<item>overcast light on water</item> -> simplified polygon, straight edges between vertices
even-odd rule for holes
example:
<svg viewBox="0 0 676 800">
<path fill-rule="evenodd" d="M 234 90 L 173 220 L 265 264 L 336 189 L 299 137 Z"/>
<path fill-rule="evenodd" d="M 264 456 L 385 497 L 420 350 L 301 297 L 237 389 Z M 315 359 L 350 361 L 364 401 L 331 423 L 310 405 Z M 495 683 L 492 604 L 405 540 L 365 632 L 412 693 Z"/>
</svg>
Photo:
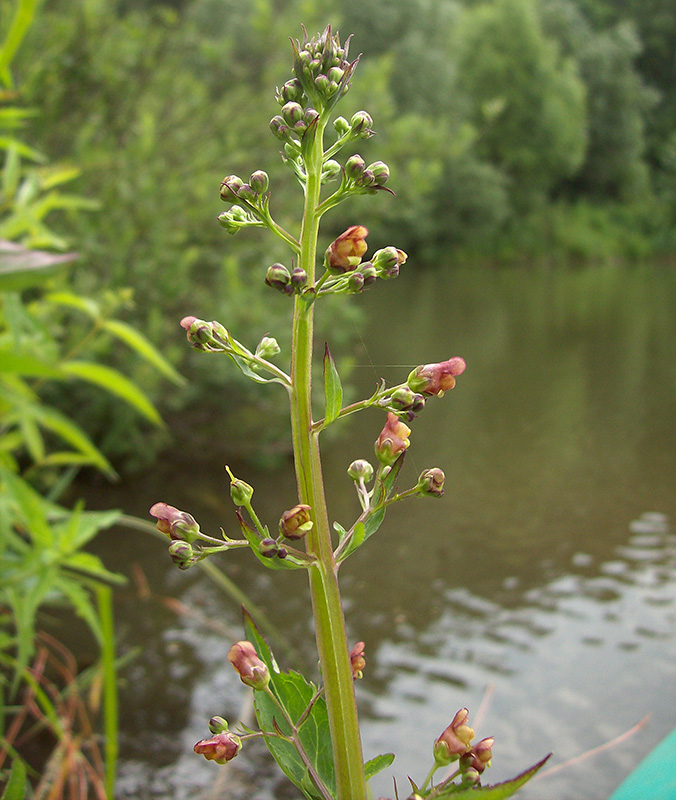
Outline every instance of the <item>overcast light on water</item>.
<svg viewBox="0 0 676 800">
<path fill-rule="evenodd" d="M 409 273 L 355 300 L 369 315 L 357 325 L 353 352 L 355 397 L 371 392 L 377 375 L 399 383 L 416 364 L 462 355 L 469 365 L 454 390 L 441 399 L 432 398 L 412 425 L 411 446 L 399 485 L 405 489 L 425 467 L 440 466 L 447 474 L 445 498 L 404 503 L 389 513 L 380 531 L 340 569 L 350 639 L 366 641 L 368 662 L 364 679 L 356 684 L 362 717 L 365 755 L 396 751 L 396 763 L 373 782 L 374 796 L 394 797 L 393 775 L 405 797 L 408 775 L 422 779 L 429 767 L 432 743 L 460 707 L 467 706 L 478 737 L 495 736 L 493 767 L 483 777 L 491 783 L 510 777 L 552 751 L 551 767 L 579 760 L 522 790 L 520 798 L 603 800 L 676 723 L 676 277 L 667 268 L 586 268 L 548 272 L 515 269 Z M 195 570 L 185 574 L 171 569 L 161 542 L 123 531 L 104 536 L 98 544 L 109 566 L 143 575 L 153 596 L 141 599 L 134 580 L 119 599 L 120 649 L 141 648 L 124 671 L 120 796 L 135 797 L 296 798 L 259 747 L 247 747 L 233 763 L 221 769 L 192 755 L 192 743 L 206 735 L 208 718 L 217 713 L 232 719 L 246 709 L 245 690 L 224 657 L 231 642 L 242 636 L 238 609 Z M 217 452 L 211 471 L 185 476 L 189 454 L 172 457 L 173 468 L 89 501 L 143 515 L 156 499 L 190 510 L 206 528 L 231 522 L 232 509 Z M 316 671 L 304 575 L 259 572 L 245 553 L 224 560 L 225 570 L 289 637 L 278 649 L 281 666 Z M 357 508 L 345 470 L 353 458 L 369 458 L 384 415 L 370 410 L 346 423 L 343 437 L 328 444 L 324 457 L 332 517 L 349 527 Z M 293 472 L 289 463 L 270 475 L 241 466 L 241 476 L 256 486 L 259 514 L 270 523 L 295 501 Z M 641 729 L 620 743 L 583 760 L 579 757 L 628 731 L 647 716 Z"/>
</svg>

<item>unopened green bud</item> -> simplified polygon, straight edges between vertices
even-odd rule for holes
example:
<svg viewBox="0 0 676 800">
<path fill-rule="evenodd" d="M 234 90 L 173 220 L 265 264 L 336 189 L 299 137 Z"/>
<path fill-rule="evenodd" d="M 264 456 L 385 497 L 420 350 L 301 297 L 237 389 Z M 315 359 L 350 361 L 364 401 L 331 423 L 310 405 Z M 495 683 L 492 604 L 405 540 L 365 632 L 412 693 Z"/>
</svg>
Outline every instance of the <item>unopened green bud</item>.
<svg viewBox="0 0 676 800">
<path fill-rule="evenodd" d="M 231 480 L 230 485 L 230 493 L 233 503 L 238 507 L 251 505 L 250 504 L 254 491 L 252 486 L 234 476 L 228 467 L 225 468 L 229 475 Z"/>
<path fill-rule="evenodd" d="M 304 93 L 300 82 L 296 79 L 292 79 L 283 85 L 279 93 L 278 98 L 282 105 L 289 102 L 296 102 L 301 103 L 304 97 Z"/>
<path fill-rule="evenodd" d="M 344 117 L 340 116 L 341 117 L 336 118 L 333 123 L 334 129 L 339 137 L 344 136 L 347 132 L 351 130 L 350 123 Z"/>
<path fill-rule="evenodd" d="M 365 262 L 359 265 L 359 270 L 364 278 L 364 286 L 367 287 L 371 285 L 376 282 L 377 278 L 377 272 L 375 266 L 370 262 Z"/>
<path fill-rule="evenodd" d="M 243 182 L 237 175 L 228 175 L 222 182 L 220 186 L 220 195 L 221 199 L 227 202 L 233 202 L 237 200 L 239 190 L 243 183 Z"/>
<path fill-rule="evenodd" d="M 407 386 L 400 387 L 393 392 L 391 399 L 391 404 L 393 408 L 400 410 L 408 410 L 413 404 L 415 400 L 415 393 Z"/>
<path fill-rule="evenodd" d="M 419 495 L 424 496 L 441 497 L 444 493 L 445 473 L 439 468 L 432 468 L 423 471 L 419 477 L 416 488 Z"/>
<path fill-rule="evenodd" d="M 250 187 L 258 194 L 264 194 L 269 189 L 269 176 L 263 169 L 253 172 L 250 178 Z"/>
<path fill-rule="evenodd" d="M 365 161 L 360 155 L 356 154 L 348 159 L 345 165 L 345 170 L 347 177 L 356 182 L 362 178 L 365 168 Z"/>
<path fill-rule="evenodd" d="M 251 203 L 255 203 L 258 197 L 258 193 L 254 190 L 252 186 L 249 184 L 244 183 L 240 188 L 237 195 L 239 200 L 245 201 Z"/>
<path fill-rule="evenodd" d="M 351 128 L 354 134 L 359 136 L 362 138 L 366 138 L 372 135 L 373 120 L 369 114 L 365 111 L 359 111 L 352 116 L 351 121 Z"/>
<path fill-rule="evenodd" d="M 290 280 L 292 286 L 295 291 L 298 291 L 307 285 L 307 272 L 303 268 L 299 267 L 294 267 L 291 273 Z"/>
<path fill-rule="evenodd" d="M 264 336 L 259 343 L 254 354 L 260 358 L 268 359 L 280 353 L 280 348 L 277 341 L 273 337 Z"/>
<path fill-rule="evenodd" d="M 282 109 L 282 117 L 289 127 L 292 127 L 303 118 L 303 110 L 300 104 L 296 102 L 287 102 Z"/>
<path fill-rule="evenodd" d="M 288 294 L 294 290 L 290 283 L 291 277 L 287 268 L 283 264 L 276 263 L 269 267 L 266 274 L 265 283 L 283 293 Z"/>
<path fill-rule="evenodd" d="M 322 171 L 322 183 L 325 183 L 331 180 L 338 178 L 341 174 L 342 169 L 340 165 L 337 161 L 330 159 L 324 165 Z"/>
<path fill-rule="evenodd" d="M 359 271 L 355 271 L 350 274 L 348 280 L 348 288 L 350 292 L 354 293 L 358 293 L 362 291 L 364 287 L 364 277 Z"/>
<path fill-rule="evenodd" d="M 378 161 L 369 165 L 367 169 L 369 171 L 373 174 L 375 184 L 382 187 L 388 180 L 390 176 L 389 168 L 383 161 Z"/>
<path fill-rule="evenodd" d="M 208 725 L 209 729 L 212 734 L 216 734 L 228 731 L 229 728 L 228 723 L 223 717 L 217 716 L 213 716 L 210 720 Z"/>
<path fill-rule="evenodd" d="M 314 82 L 316 90 L 323 94 L 328 94 L 329 90 L 330 82 L 327 76 L 321 74 L 316 77 Z"/>
<path fill-rule="evenodd" d="M 290 129 L 282 116 L 277 115 L 270 120 L 270 128 L 272 132 L 278 139 L 283 140 L 287 139 L 289 134 Z"/>
<path fill-rule="evenodd" d="M 194 564 L 194 551 L 192 546 L 190 543 L 183 541 L 174 541 L 168 548 L 171 559 L 181 569 L 186 569 Z"/>
<path fill-rule="evenodd" d="M 372 480 L 374 473 L 374 468 L 366 459 L 359 459 L 352 462 L 349 466 L 347 472 L 350 478 L 356 481 L 362 479 L 367 483 Z"/>
<path fill-rule="evenodd" d="M 319 118 L 319 113 L 315 109 L 310 107 L 306 109 L 305 114 L 304 112 L 303 120 L 308 126 L 314 122 L 315 120 Z"/>
<path fill-rule="evenodd" d="M 271 558 L 277 555 L 279 548 L 278 544 L 276 540 L 271 538 L 265 538 L 260 542 L 259 549 L 260 555 L 267 558 Z"/>
</svg>

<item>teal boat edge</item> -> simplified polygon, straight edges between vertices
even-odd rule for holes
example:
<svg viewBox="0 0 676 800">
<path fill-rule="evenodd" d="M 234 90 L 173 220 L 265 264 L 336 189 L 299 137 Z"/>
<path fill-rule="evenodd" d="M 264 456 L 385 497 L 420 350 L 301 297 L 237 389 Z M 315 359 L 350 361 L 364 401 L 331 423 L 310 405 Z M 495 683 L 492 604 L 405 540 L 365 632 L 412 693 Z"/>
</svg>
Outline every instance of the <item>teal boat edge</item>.
<svg viewBox="0 0 676 800">
<path fill-rule="evenodd" d="M 676 728 L 654 748 L 650 753 L 613 793 L 607 800 L 676 800 Z"/>
</svg>

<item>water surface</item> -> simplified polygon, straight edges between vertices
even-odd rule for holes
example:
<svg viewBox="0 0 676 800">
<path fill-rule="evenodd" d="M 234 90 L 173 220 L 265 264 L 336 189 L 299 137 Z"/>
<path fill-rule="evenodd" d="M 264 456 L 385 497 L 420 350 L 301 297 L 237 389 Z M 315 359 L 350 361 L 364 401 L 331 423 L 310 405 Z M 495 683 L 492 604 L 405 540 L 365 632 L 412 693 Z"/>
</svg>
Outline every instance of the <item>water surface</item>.
<svg viewBox="0 0 676 800">
<path fill-rule="evenodd" d="M 667 268 L 585 268 L 547 272 L 517 269 L 420 272 L 408 267 L 405 275 L 353 300 L 369 314 L 355 330 L 355 397 L 370 394 L 378 376 L 399 383 L 414 365 L 462 354 L 469 366 L 455 389 L 441 399 L 432 398 L 414 424 L 401 489 L 414 482 L 421 469 L 439 465 L 448 475 L 444 499 L 412 501 L 392 510 L 378 534 L 341 568 L 350 639 L 366 641 L 368 662 L 365 678 L 357 684 L 366 755 L 395 750 L 396 764 L 374 783 L 374 795 L 393 796 L 392 775 L 406 796 L 406 774 L 421 778 L 427 772 L 432 742 L 460 707 L 469 706 L 478 736 L 495 736 L 494 759 L 485 781 L 501 781 L 553 750 L 554 767 L 616 738 L 648 714 L 651 719 L 630 739 L 538 782 L 522 792 L 523 800 L 603 799 L 676 722 L 676 275 Z M 121 649 L 140 648 L 125 674 L 120 794 L 131 797 L 245 797 L 249 800 L 295 797 L 258 747 L 250 747 L 227 768 L 217 768 L 192 755 L 192 744 L 207 734 L 206 722 L 213 713 L 235 719 L 244 707 L 245 691 L 225 658 L 230 643 L 240 637 L 239 610 L 195 570 L 184 574 L 170 568 L 162 543 L 138 533 L 116 532 L 100 540 L 107 563 L 138 577 L 120 597 Z M 222 526 L 236 533 L 222 465 L 227 459 L 227 434 L 215 419 L 213 465 L 208 471 L 185 451 L 143 481 L 98 494 L 89 504 L 122 504 L 127 511 L 144 516 L 152 502 L 161 499 L 192 512 L 206 529 Z M 288 635 L 289 653 L 281 653 L 282 665 L 316 669 L 304 575 L 260 572 L 247 553 L 223 558 L 224 569 Z M 345 468 L 356 457 L 370 457 L 384 414 L 369 410 L 343 424 L 343 435 L 328 444 L 324 457 L 332 517 L 349 527 L 358 509 Z M 291 466 L 260 476 L 248 467 L 233 465 L 255 487 L 258 513 L 271 525 L 296 499 Z M 137 592 L 140 573 L 152 594 L 144 600 Z M 183 605 L 161 602 L 170 595 Z"/>
</svg>

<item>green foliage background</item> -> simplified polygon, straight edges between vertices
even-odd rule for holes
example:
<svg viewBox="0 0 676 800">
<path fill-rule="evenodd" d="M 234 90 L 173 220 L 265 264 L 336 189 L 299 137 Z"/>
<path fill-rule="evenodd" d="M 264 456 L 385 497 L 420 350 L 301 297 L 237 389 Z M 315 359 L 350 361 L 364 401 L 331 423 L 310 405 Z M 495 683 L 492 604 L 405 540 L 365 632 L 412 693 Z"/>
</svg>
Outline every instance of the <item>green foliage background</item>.
<svg viewBox="0 0 676 800">
<path fill-rule="evenodd" d="M 76 273 L 76 288 L 83 292 L 134 286 L 137 305 L 129 318 L 190 378 L 188 390 L 170 390 L 146 364 L 136 365 L 132 377 L 147 388 L 179 436 L 234 452 L 251 455 L 270 460 L 279 452 L 281 409 L 209 358 L 192 358 L 176 323 L 187 313 L 221 321 L 252 348 L 264 333 L 279 336 L 291 307 L 261 284 L 266 266 L 285 255 L 254 231 L 229 238 L 217 224 L 219 183 L 224 175 L 264 169 L 271 175 L 273 213 L 283 226 L 298 218 L 301 196 L 277 156 L 278 144 L 266 127 L 278 108 L 269 88 L 288 79 L 289 34 L 299 35 L 302 20 L 311 32 L 329 23 L 354 37 L 351 52 L 365 54 L 342 114 L 367 107 L 379 133 L 361 152 L 389 163 L 397 201 L 381 195 L 376 211 L 361 219 L 359 200 L 330 218 L 327 237 L 358 221 L 369 225 L 373 248 L 393 243 L 428 265 L 446 270 L 459 261 L 609 261 L 672 254 L 676 246 L 676 159 L 674 55 L 676 32 L 670 0 L 615 2 L 608 0 L 302 0 L 127 2 L 108 0 L 52 0 L 44 4 L 14 68 L 24 103 L 40 110 L 29 127 L 29 141 L 44 152 L 82 168 L 77 192 L 101 205 L 98 214 L 62 214 L 61 223 L 87 266 Z M 147 433 L 129 411 L 105 397 L 92 401 L 84 388 L 75 402 L 88 403 L 88 429 L 112 458 L 139 467 L 166 441 L 163 431 Z M 332 341 L 350 339 L 353 328 L 344 310 L 329 315 Z M 209 419 L 226 411 L 227 429 L 214 431 Z M 114 350 L 104 354 L 113 364 L 123 356 Z"/>
</svg>

